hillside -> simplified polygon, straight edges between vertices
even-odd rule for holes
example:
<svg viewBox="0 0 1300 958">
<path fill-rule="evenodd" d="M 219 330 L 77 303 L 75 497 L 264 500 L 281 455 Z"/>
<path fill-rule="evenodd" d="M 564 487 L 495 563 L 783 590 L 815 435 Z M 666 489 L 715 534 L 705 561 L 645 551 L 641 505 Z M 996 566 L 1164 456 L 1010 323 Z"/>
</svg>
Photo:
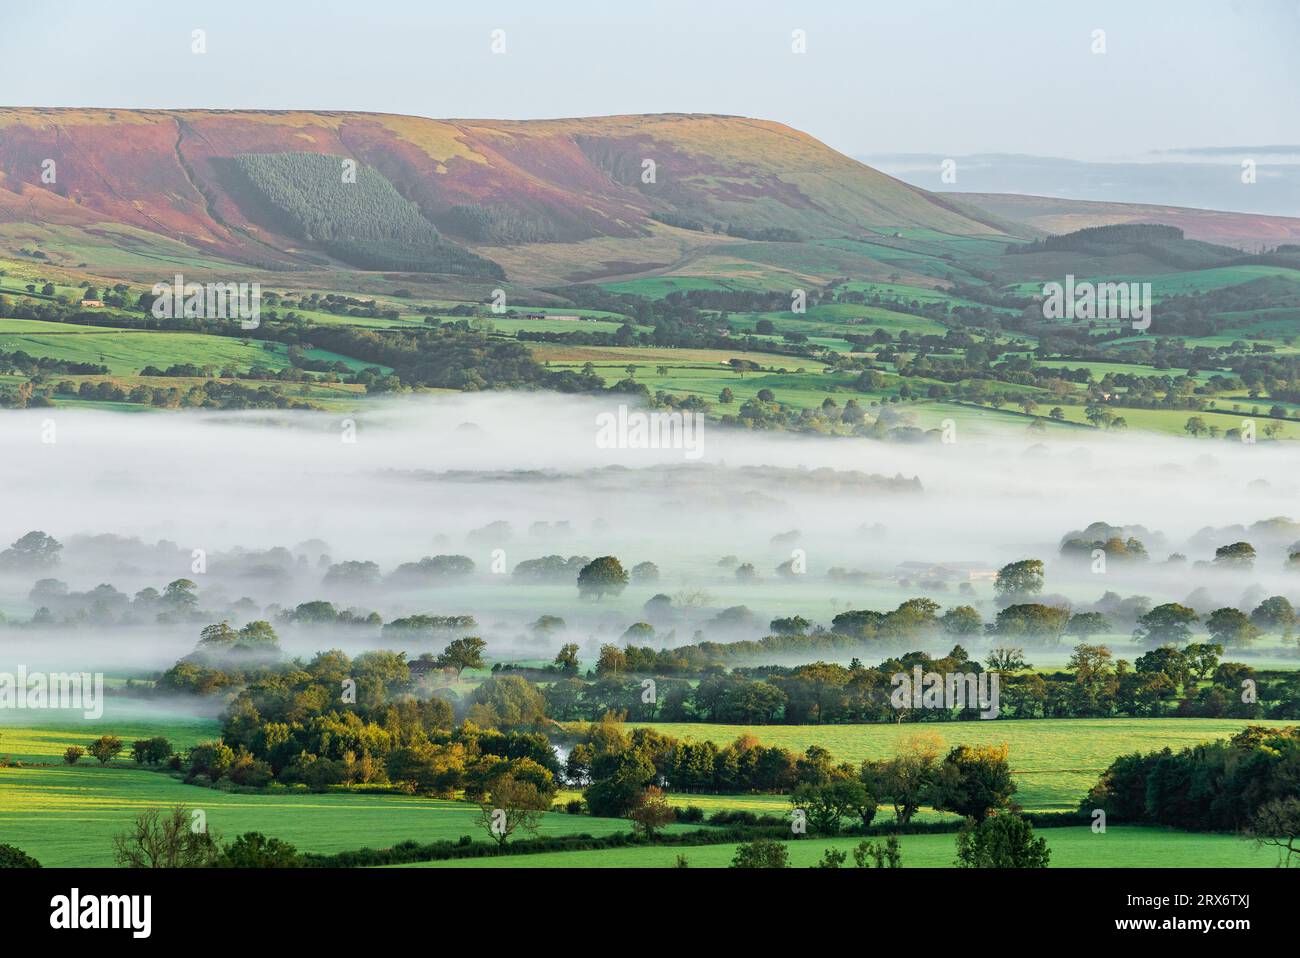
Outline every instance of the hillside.
<svg viewBox="0 0 1300 958">
<path fill-rule="evenodd" d="M 656 115 L 537 121 L 441 120 L 368 113 L 50 109 L 4 109 L 0 111 L 0 250 L 55 237 L 67 247 L 64 265 L 105 260 L 108 250 L 131 249 L 153 258 L 173 258 L 179 242 L 205 256 L 274 270 L 337 266 L 497 276 L 500 271 L 538 283 L 641 274 L 672 265 L 703 248 L 770 240 L 868 239 L 906 228 L 960 236 L 1002 236 L 1001 222 L 956 200 L 909 186 L 830 149 L 811 137 L 775 122 L 710 115 Z M 314 205 L 320 214 L 350 187 L 359 186 L 345 216 L 323 233 L 306 228 L 302 212 Z M 363 235 L 340 235 L 337 226 L 368 222 Z M 344 180 L 348 160 L 355 164 L 356 182 Z"/>
<path fill-rule="evenodd" d="M 1300 242 L 1300 218 L 1143 204 L 1102 202 L 1000 193 L 954 193 L 948 194 L 1006 220 L 1050 234 L 1063 234 L 1090 227 L 1130 223 L 1154 223 L 1181 228 L 1188 239 L 1229 246 L 1256 252 L 1261 248 Z"/>
</svg>

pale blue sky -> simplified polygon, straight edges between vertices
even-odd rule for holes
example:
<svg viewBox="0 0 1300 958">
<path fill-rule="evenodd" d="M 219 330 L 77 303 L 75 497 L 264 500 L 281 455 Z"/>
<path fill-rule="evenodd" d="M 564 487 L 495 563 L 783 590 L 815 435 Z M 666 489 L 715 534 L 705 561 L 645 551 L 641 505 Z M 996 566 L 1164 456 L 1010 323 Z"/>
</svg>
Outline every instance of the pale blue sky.
<svg viewBox="0 0 1300 958">
<path fill-rule="evenodd" d="M 647 112 L 717 112 L 775 119 L 801 128 L 849 154 L 1018 152 L 1074 158 L 1130 157 L 1153 149 L 1298 143 L 1300 134 L 1300 2 L 1293 0 L 863 0 L 857 2 L 693 0 L 689 2 L 437 2 L 234 0 L 207 2 L 7 0 L 0 30 L 0 97 L 6 105 L 374 110 L 439 117 L 525 118 Z M 207 30 L 207 54 L 190 54 L 193 28 Z M 791 30 L 807 31 L 807 54 L 790 53 Z M 505 29 L 507 54 L 491 54 L 489 33 Z M 1107 54 L 1090 53 L 1091 32 L 1106 30 Z"/>
</svg>

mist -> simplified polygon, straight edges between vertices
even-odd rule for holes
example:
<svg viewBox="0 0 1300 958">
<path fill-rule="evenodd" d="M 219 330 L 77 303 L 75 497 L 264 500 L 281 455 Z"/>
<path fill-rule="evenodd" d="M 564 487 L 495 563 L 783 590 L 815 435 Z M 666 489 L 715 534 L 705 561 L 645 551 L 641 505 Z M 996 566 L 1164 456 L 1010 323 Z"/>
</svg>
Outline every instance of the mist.
<svg viewBox="0 0 1300 958">
<path fill-rule="evenodd" d="M 196 583 L 197 607 L 215 621 L 271 620 L 290 657 L 330 648 L 437 651 L 446 636 L 397 642 L 375 623 L 413 614 L 474 617 L 475 625 L 447 631 L 484 637 L 489 657 L 549 660 L 563 642 L 578 642 L 585 664 L 635 622 L 649 622 L 656 631 L 636 644 L 666 645 L 760 637 L 773 617 L 800 615 L 820 626 L 845 609 L 889 610 L 908 597 L 926 595 L 945 607 L 970 603 L 988 622 L 996 613 L 990 574 L 1006 562 L 1039 557 L 1047 563 L 1045 594 L 1085 610 L 1108 592 L 1160 602 L 1192 600 L 1199 612 L 1283 594 L 1300 604 L 1300 574 L 1285 569 L 1300 523 L 1265 521 L 1298 516 L 1296 454 L 1286 444 L 1174 439 L 1147 435 L 1009 433 L 907 443 L 752 432 L 705 423 L 698 459 L 679 449 L 603 448 L 597 442 L 597 415 L 615 410 L 619 401 L 540 394 L 485 393 L 409 398 L 368 405 L 364 413 L 117 413 L 52 409 L 11 412 L 0 421 L 0 480 L 5 491 L 0 548 L 37 529 L 64 544 L 56 567 L 0 570 L 0 667 L 103 670 L 129 676 L 164 669 L 192 650 L 203 622 L 158 616 L 136 593 L 186 578 Z M 529 583 L 513 572 L 520 562 L 547 556 L 617 556 L 626 568 L 652 561 L 660 576 L 598 601 L 579 598 L 572 573 Z M 1145 563 L 1110 562 L 1104 570 L 1060 558 L 1062 539 L 1100 520 L 1142 540 L 1150 555 Z M 1231 572 L 1208 565 L 1218 545 L 1250 541 L 1260 553 L 1253 572 Z M 277 617 L 317 599 L 354 612 L 348 624 L 279 621 Z M 474 570 L 452 575 L 397 569 L 429 556 L 467 556 Z M 928 565 L 957 565 L 971 576 L 962 583 L 927 572 Z M 533 625 L 545 614 L 565 620 L 547 630 Z M 755 577 L 742 581 L 735 568 L 748 562 Z M 375 563 L 354 576 L 343 563 Z M 50 611 L 43 625 L 30 621 L 42 606 Z M 749 613 L 717 616 L 742 605 Z"/>
</svg>

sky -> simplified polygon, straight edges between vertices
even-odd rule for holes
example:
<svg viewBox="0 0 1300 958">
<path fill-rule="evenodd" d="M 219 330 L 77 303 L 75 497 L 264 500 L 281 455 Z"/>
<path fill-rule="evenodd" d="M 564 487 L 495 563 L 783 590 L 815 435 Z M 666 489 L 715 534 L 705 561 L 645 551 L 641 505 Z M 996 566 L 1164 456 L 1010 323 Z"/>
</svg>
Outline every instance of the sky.
<svg viewBox="0 0 1300 958">
<path fill-rule="evenodd" d="M 849 155 L 907 152 L 942 154 L 1020 153 L 1090 160 L 1137 156 L 1149 151 L 1295 144 L 1300 135 L 1300 0 L 982 0 L 669 2 L 617 3 L 558 0 L 551 2 L 336 2 L 203 2 L 7 0 L 0 36 L 0 88 L 3 105 L 367 110 L 438 117 L 519 119 L 652 112 L 726 113 L 778 120 L 810 133 Z M 192 31 L 205 30 L 206 53 L 192 53 Z M 504 31 L 505 53 L 492 53 L 492 31 Z M 806 53 L 792 52 L 795 30 L 805 31 Z M 1105 31 L 1105 53 L 1093 52 L 1096 30 Z"/>
</svg>

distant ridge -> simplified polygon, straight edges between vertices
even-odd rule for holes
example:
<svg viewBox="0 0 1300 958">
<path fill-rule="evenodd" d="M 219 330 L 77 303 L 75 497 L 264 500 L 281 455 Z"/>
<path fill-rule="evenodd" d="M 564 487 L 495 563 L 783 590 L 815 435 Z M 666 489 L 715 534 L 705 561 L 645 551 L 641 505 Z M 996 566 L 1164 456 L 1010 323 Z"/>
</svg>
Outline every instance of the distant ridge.
<svg viewBox="0 0 1300 958">
<path fill-rule="evenodd" d="M 1300 242 L 1300 218 L 1144 204 L 1116 203 L 997 193 L 950 193 L 966 203 L 988 211 L 1001 219 L 1025 225 L 1049 234 L 1063 234 L 1089 227 L 1130 223 L 1155 223 L 1181 228 L 1187 238 L 1255 252 L 1265 248 Z"/>
</svg>

